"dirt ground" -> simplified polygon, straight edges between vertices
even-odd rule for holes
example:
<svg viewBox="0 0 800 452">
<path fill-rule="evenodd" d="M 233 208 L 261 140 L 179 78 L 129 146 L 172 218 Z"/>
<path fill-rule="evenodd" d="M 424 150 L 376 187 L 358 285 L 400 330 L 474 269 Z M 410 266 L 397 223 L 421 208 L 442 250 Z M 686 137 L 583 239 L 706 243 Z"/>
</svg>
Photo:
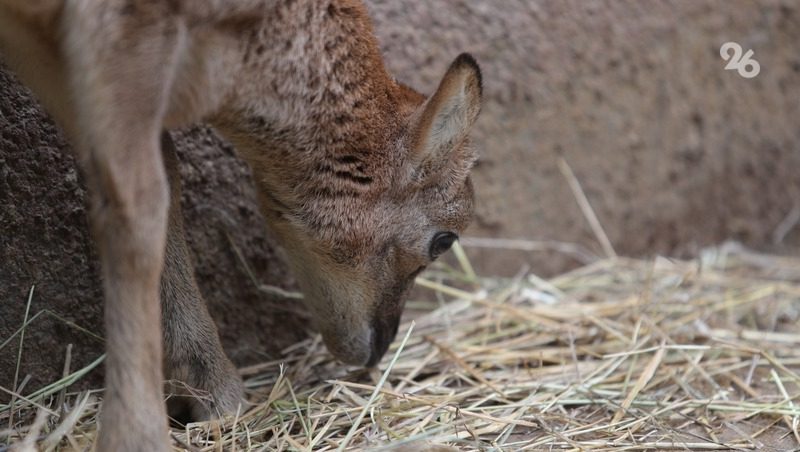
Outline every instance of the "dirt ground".
<svg viewBox="0 0 800 452">
<path fill-rule="evenodd" d="M 501 9 L 492 1 L 443 0 L 423 1 L 368 1 L 389 68 L 397 78 L 423 91 L 432 91 L 450 60 L 462 51 L 471 51 L 483 66 L 486 103 L 474 136 L 482 157 L 475 171 L 478 215 L 470 236 L 573 242 L 600 253 L 598 244 L 555 162 L 562 156 L 573 169 L 617 253 L 638 256 L 660 254 L 687 256 L 707 245 L 734 238 L 756 248 L 792 252 L 800 241 L 797 227 L 775 244 L 774 233 L 793 208 L 800 209 L 800 126 L 800 3 L 793 1 L 687 1 L 505 2 Z M 46 310 L 58 316 L 43 314 L 26 330 L 19 379 L 31 374 L 25 393 L 60 375 L 67 344 L 73 343 L 73 369 L 86 364 L 102 353 L 101 342 L 67 322 L 101 334 L 101 310 L 96 261 L 86 227 L 86 189 L 58 129 L 8 73 L 0 71 L 0 344 L 22 325 L 30 288 L 35 286 L 29 315 Z M 235 156 L 233 150 L 203 128 L 177 134 L 184 187 L 183 207 L 200 284 L 220 328 L 227 351 L 240 366 L 279 356 L 279 350 L 306 334 L 307 324 L 298 305 L 259 292 L 235 254 L 239 249 L 261 283 L 293 287 L 257 210 L 249 171 Z M 479 273 L 511 275 L 526 267 L 546 276 L 579 264 L 575 259 L 560 253 L 468 249 Z M 737 41 L 761 63 L 761 74 L 750 80 L 725 69 L 718 47 L 725 41 Z M 18 344 L 16 339 L 0 350 L 0 386 L 12 387 Z"/>
</svg>

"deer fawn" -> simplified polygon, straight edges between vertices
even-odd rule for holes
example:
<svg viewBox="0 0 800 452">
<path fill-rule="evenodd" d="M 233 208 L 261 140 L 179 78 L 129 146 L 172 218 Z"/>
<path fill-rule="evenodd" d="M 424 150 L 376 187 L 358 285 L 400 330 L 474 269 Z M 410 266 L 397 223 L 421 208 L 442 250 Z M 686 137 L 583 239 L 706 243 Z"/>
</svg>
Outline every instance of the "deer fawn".
<svg viewBox="0 0 800 452">
<path fill-rule="evenodd" d="M 470 55 L 462 54 L 451 64 L 435 93 L 428 99 L 393 79 L 384 67 L 366 8 L 356 0 L 0 0 L 0 52 L 5 62 L 31 87 L 72 141 L 92 192 L 91 222 L 102 265 L 107 345 L 106 391 L 97 448 L 104 451 L 169 450 L 163 392 L 164 375 L 210 393 L 212 403 L 191 402 L 192 416 L 202 418 L 236 411 L 243 397 L 241 380 L 221 349 L 217 333 L 195 282 L 184 239 L 179 208 L 179 183 L 171 140 L 164 130 L 206 120 L 232 143 L 251 166 L 267 223 L 281 241 L 319 330 L 332 354 L 348 364 L 375 366 L 395 336 L 406 293 L 418 273 L 449 247 L 472 218 L 473 192 L 468 174 L 476 156 L 467 144 L 467 133 L 480 111 L 481 79 L 479 68 Z"/>
</svg>

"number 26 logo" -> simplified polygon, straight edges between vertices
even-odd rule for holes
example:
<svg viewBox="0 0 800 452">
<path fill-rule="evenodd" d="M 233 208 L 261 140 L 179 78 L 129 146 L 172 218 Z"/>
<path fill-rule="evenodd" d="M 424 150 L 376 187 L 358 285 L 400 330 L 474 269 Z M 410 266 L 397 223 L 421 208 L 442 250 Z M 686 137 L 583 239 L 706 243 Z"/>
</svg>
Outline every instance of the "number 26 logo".
<svg viewBox="0 0 800 452">
<path fill-rule="evenodd" d="M 743 49 L 737 42 L 725 42 L 720 48 L 720 55 L 723 59 L 728 62 L 724 69 L 727 70 L 737 70 L 740 76 L 747 78 L 752 78 L 758 75 L 760 71 L 760 65 L 757 60 L 750 58 L 754 55 L 754 50 L 749 50 L 742 56 Z M 730 51 L 733 51 L 732 56 Z"/>
</svg>

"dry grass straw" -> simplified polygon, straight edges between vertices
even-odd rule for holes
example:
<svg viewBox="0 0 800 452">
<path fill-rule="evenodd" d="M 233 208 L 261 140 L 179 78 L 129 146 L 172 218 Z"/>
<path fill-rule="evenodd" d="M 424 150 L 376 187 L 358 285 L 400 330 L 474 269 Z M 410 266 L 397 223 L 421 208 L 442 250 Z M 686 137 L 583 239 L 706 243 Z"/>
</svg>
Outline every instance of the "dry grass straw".
<svg viewBox="0 0 800 452">
<path fill-rule="evenodd" d="M 222 421 L 192 424 L 171 430 L 174 447 L 195 451 L 240 450 L 419 450 L 426 444 L 450 445 L 465 450 L 707 450 L 790 449 L 800 447 L 800 260 L 754 254 L 731 245 L 705 252 L 699 260 L 685 262 L 660 259 L 645 261 L 624 259 L 602 260 L 547 281 L 531 275 L 510 279 L 477 278 L 463 253 L 457 252 L 460 269 L 440 266 L 418 280 L 434 298 L 427 312 L 401 326 L 397 341 L 378 370 L 349 372 L 332 360 L 317 337 L 286 350 L 283 359 L 243 369 L 252 406 Z M 96 436 L 99 400 L 90 394 L 67 394 L 65 411 L 52 403 L 81 370 L 46 389 L 15 397 L 13 406 L 0 406 L 0 429 L 13 417 L 15 423 L 1 435 L 21 449 L 85 449 Z"/>
</svg>

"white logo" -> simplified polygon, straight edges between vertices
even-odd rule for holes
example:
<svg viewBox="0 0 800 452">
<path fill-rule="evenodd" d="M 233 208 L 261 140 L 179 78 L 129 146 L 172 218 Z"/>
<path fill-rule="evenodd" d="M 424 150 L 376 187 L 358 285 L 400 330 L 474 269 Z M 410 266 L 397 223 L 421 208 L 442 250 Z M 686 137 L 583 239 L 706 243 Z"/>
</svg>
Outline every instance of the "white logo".
<svg viewBox="0 0 800 452">
<path fill-rule="evenodd" d="M 720 49 L 720 56 L 729 63 L 723 68 L 726 70 L 737 70 L 740 76 L 747 78 L 752 78 L 758 75 L 760 71 L 760 65 L 757 60 L 750 58 L 754 55 L 754 50 L 749 50 L 742 56 L 743 49 L 737 42 L 725 42 Z M 731 49 L 733 53 L 731 56 Z"/>
</svg>

